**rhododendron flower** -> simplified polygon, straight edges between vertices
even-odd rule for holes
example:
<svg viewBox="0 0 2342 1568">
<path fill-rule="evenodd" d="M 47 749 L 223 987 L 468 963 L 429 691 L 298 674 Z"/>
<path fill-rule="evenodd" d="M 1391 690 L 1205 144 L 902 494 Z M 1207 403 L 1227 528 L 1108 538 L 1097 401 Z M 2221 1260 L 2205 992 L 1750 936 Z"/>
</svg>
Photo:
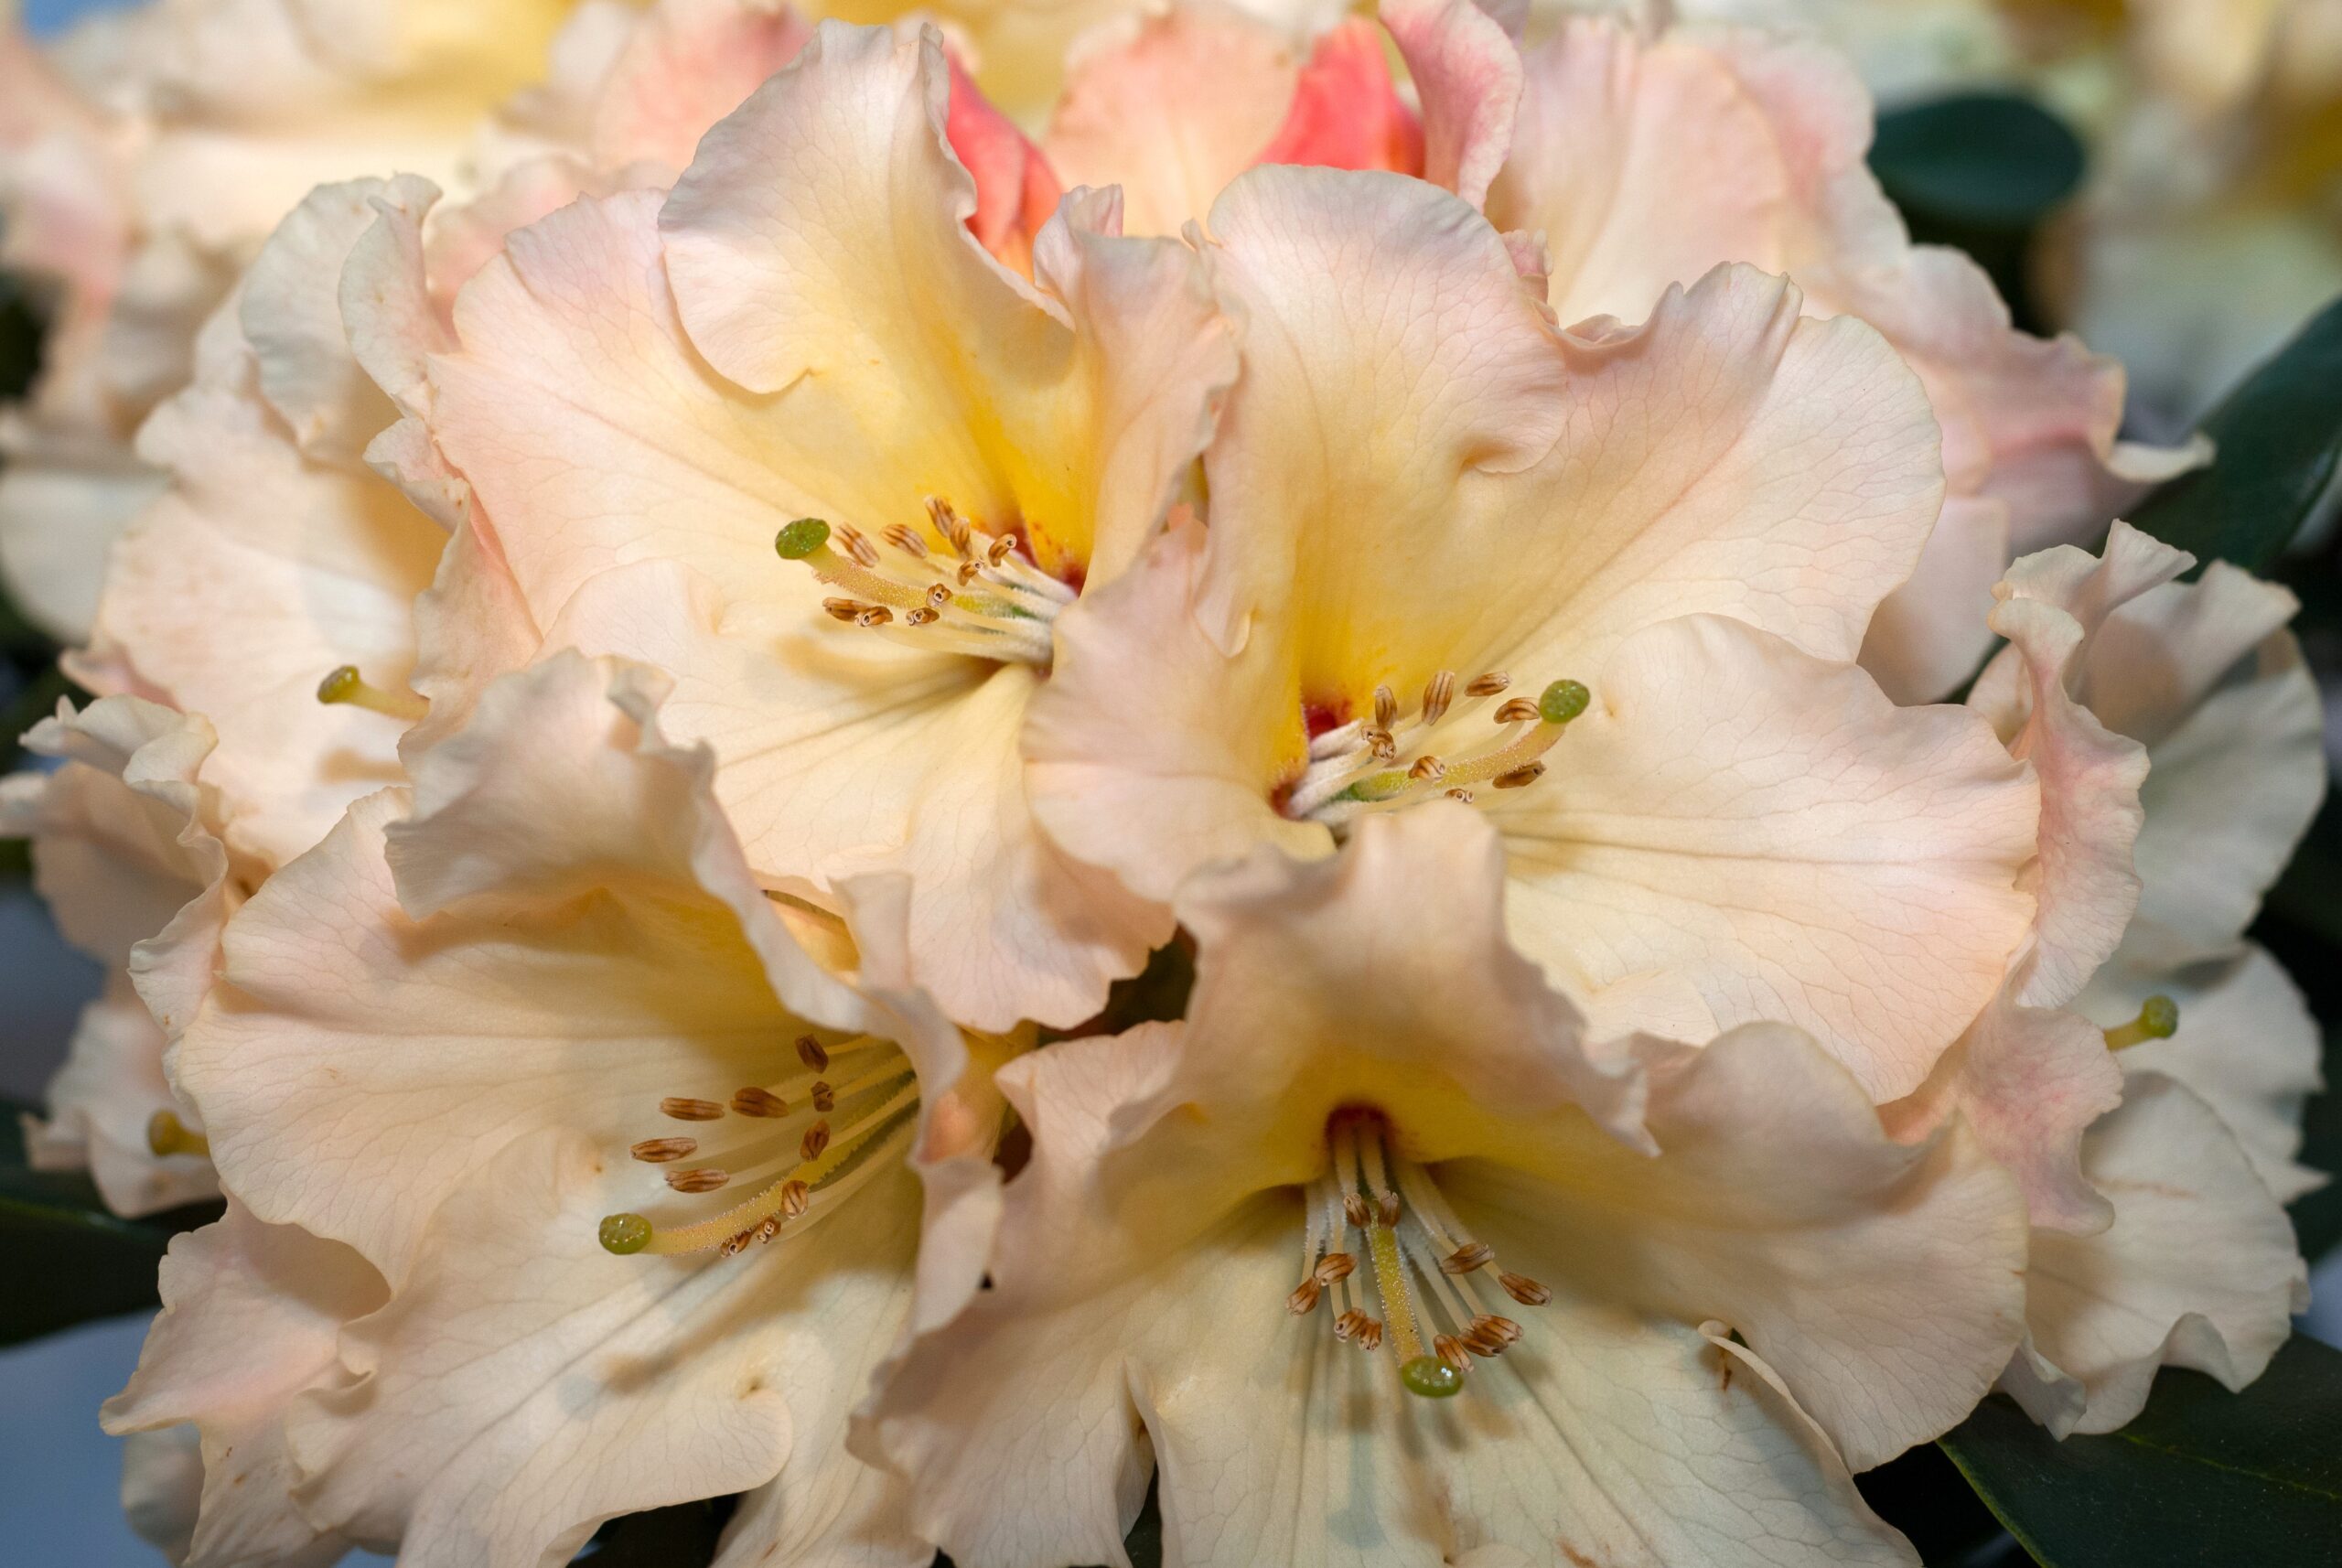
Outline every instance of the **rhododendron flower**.
<svg viewBox="0 0 2342 1568">
<path fill-rule="evenodd" d="M 1058 842 L 1161 900 L 1194 868 L 1262 841 L 1320 855 L 1365 816 L 1453 794 L 1487 811 L 1507 837 L 1513 938 L 1608 1028 L 1698 1038 L 1765 1017 L 1809 1028 L 1881 1099 L 1908 1091 L 1989 997 L 2033 910 L 2015 876 L 2033 851 L 2036 786 L 1972 714 L 1894 707 L 1852 660 L 1877 600 L 1912 569 L 1941 498 L 1934 425 L 1918 386 L 1873 331 L 1851 319 L 1801 320 L 1793 288 L 1740 268 L 1658 300 L 1644 327 L 1555 331 L 1501 238 L 1466 204 L 1423 183 L 1380 174 L 1263 167 L 1240 177 L 1211 213 L 1214 274 L 1245 320 L 1246 367 L 1208 459 L 1211 528 L 1174 531 L 1123 580 L 1090 592 L 1058 621 L 1059 661 L 1026 737 L 1036 810 Z"/>
<path fill-rule="evenodd" d="M 950 76 L 937 39 L 832 25 L 708 138 L 671 199 L 642 191 L 580 202 L 517 234 L 457 301 L 457 348 L 427 359 L 427 421 L 439 447 L 491 519 L 495 548 L 547 646 L 629 656 L 669 671 L 678 684 L 661 720 L 675 735 L 715 746 L 717 791 L 766 886 L 826 899 L 843 877 L 887 868 L 910 873 L 912 971 L 954 1017 L 978 1026 L 1080 1020 L 1169 932 L 1165 918 L 1042 842 L 1027 816 L 1015 744 L 1026 703 L 1054 658 L 1054 621 L 1132 559 L 1204 438 L 1214 400 L 1234 373 L 1230 337 L 1191 253 L 1175 241 L 1117 239 L 1111 197 L 1071 199 L 1038 238 L 1032 285 L 998 264 L 966 230 L 971 183 L 941 136 Z"/>
<path fill-rule="evenodd" d="M 236 1207 L 222 1226 L 179 1242 L 166 1280 L 172 1298 L 136 1378 L 108 1415 L 116 1431 L 196 1421 L 219 1531 L 317 1530 L 432 1560 L 564 1561 L 600 1521 L 620 1512 L 750 1489 L 734 1532 L 747 1552 L 857 1552 L 862 1561 L 924 1563 L 932 1550 L 907 1536 L 898 1483 L 844 1456 L 842 1429 L 865 1376 L 905 1325 L 922 1202 L 912 1157 L 929 1165 L 938 1208 L 989 1202 L 995 1104 L 962 1039 L 915 994 L 886 984 L 899 959 L 865 946 L 865 993 L 835 980 L 790 932 L 813 929 L 757 891 L 708 792 L 708 755 L 667 746 L 652 728 L 659 677 L 567 654 L 489 687 L 468 725 L 417 759 L 415 786 L 361 800 L 318 848 L 272 877 L 228 928 L 224 973 L 180 1047 L 177 1067 Z M 860 928 L 875 940 L 899 928 L 899 888 L 860 888 Z M 270 1316 L 301 1318 L 300 1331 L 221 1355 L 220 1337 Z M 924 1256 L 944 1288 L 968 1288 L 948 1244 Z"/>
<path fill-rule="evenodd" d="M 0 61 L 0 227 L 9 231 L 10 259 L 62 280 L 65 311 L 26 417 L 0 434 L 13 472 L 0 487 L 0 563 L 46 626 L 72 638 L 86 630 L 108 543 L 157 488 L 132 454 L 129 439 L 146 413 L 194 374 L 196 333 L 281 218 L 317 183 L 397 170 L 451 184 L 462 171 L 469 144 L 489 109 L 543 70 L 547 42 L 571 6 L 569 0 L 174 0 L 87 22 L 52 48 L 36 50 L 10 28 Z"/>
<path fill-rule="evenodd" d="M 65 1063 L 48 1086 L 47 1119 L 27 1119 L 27 1155 L 37 1168 L 88 1168 L 106 1205 L 117 1214 L 137 1216 L 216 1195 L 202 1137 L 164 1077 L 163 1054 L 169 1032 L 185 1025 L 209 981 L 222 925 L 241 893 L 221 838 L 219 792 L 212 779 L 213 731 L 208 724 L 136 697 L 105 697 L 77 714 L 68 703 L 25 736 L 26 750 L 56 765 L 0 780 L 0 833 L 30 839 L 36 884 L 68 940 L 107 966 L 105 991 L 81 1014 Z"/>
<path fill-rule="evenodd" d="M 1796 1029 L 1749 1025 L 1700 1049 L 1644 1039 L 1604 1047 L 1503 937 L 1506 872 L 1498 834 L 1458 805 L 1368 822 L 1337 858 L 1309 865 L 1268 851 L 1190 882 L 1177 906 L 1200 950 L 1187 1021 L 1060 1045 L 1008 1065 L 998 1080 L 1034 1135 L 1033 1164 L 1008 1186 L 984 1289 L 929 1306 L 937 1322 L 888 1372 L 861 1435 L 910 1477 L 919 1526 L 969 1568 L 1112 1560 L 1155 1468 L 1167 1565 L 1257 1563 L 1264 1539 L 1293 1563 L 1578 1561 L 1911 1563 L 1908 1547 L 1866 1509 L 1847 1477 L 1960 1420 L 1989 1382 L 2017 1330 L 2024 1211 L 2012 1182 L 1958 1129 L 1918 1149 L 1886 1140 L 1861 1088 Z"/>
</svg>

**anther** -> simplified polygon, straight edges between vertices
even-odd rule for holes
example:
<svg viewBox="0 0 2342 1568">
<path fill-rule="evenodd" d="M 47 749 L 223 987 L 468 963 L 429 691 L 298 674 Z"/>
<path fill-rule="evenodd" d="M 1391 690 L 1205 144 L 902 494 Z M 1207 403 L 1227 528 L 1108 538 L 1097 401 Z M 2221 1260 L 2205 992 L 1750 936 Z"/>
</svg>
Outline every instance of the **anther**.
<svg viewBox="0 0 2342 1568">
<path fill-rule="evenodd" d="M 1338 1339 L 1347 1343 L 1354 1340 L 1363 1326 L 1372 1321 L 1363 1311 L 1351 1307 L 1340 1313 L 1335 1320 L 1335 1333 Z"/>
<path fill-rule="evenodd" d="M 1394 725 L 1398 715 L 1396 695 L 1388 685 L 1378 685 L 1373 692 L 1373 707 L 1376 728 L 1388 731 Z"/>
<path fill-rule="evenodd" d="M 892 610 L 884 606 L 869 606 L 853 618 L 853 623 L 859 628 L 871 628 L 888 625 L 893 619 Z"/>
<path fill-rule="evenodd" d="M 2104 1030 L 2103 1036 L 2109 1048 L 2118 1050 L 2147 1041 L 2169 1038 L 2175 1033 L 2179 1023 L 2179 1010 L 2175 1001 L 2167 995 L 2159 993 L 2147 997 L 2135 1019 L 2126 1024 Z"/>
<path fill-rule="evenodd" d="M 364 681 L 356 666 L 344 664 L 331 671 L 320 682 L 316 693 L 320 703 L 330 705 L 349 704 L 405 721 L 417 721 L 427 714 L 429 705 L 424 699 L 410 693 L 395 692 L 374 686 Z"/>
<path fill-rule="evenodd" d="M 1322 1297 L 1324 1288 L 1313 1275 L 1304 1280 L 1286 1298 L 1287 1311 L 1296 1316 L 1306 1316 L 1314 1311 Z"/>
<path fill-rule="evenodd" d="M 1421 782 L 1435 782 L 1445 777 L 1446 770 L 1445 765 L 1438 757 L 1426 754 L 1411 766 L 1408 776 L 1411 779 Z"/>
<path fill-rule="evenodd" d="M 188 1128 L 175 1112 L 169 1109 L 156 1111 L 148 1122 L 145 1134 L 150 1153 L 158 1157 L 184 1155 L 209 1155 L 209 1149 L 207 1135 Z"/>
<path fill-rule="evenodd" d="M 1541 716 L 1538 705 L 1525 698 L 1510 698 L 1497 710 L 1495 720 L 1501 725 L 1537 721 Z"/>
<path fill-rule="evenodd" d="M 1476 798 L 1474 792 L 1467 789 L 1449 789 L 1445 793 L 1447 797 L 1466 804 L 1471 803 Z"/>
<path fill-rule="evenodd" d="M 1353 1192 L 1345 1196 L 1344 1200 L 1345 1215 L 1351 1226 L 1362 1230 L 1368 1227 L 1371 1221 L 1371 1216 L 1365 1198 L 1362 1194 Z"/>
<path fill-rule="evenodd" d="M 1385 1227 L 1395 1227 L 1399 1222 L 1402 1211 L 1401 1203 L 1396 1192 L 1386 1192 L 1380 1196 L 1378 1206 L 1380 1221 Z"/>
<path fill-rule="evenodd" d="M 1384 1338 L 1384 1326 L 1382 1322 L 1367 1316 L 1354 1332 L 1353 1341 L 1359 1348 L 1369 1351 L 1379 1349 Z"/>
<path fill-rule="evenodd" d="M 861 616 L 871 607 L 861 601 L 844 597 L 829 597 L 822 600 L 822 609 L 834 619 L 849 624 L 857 624 Z"/>
<path fill-rule="evenodd" d="M 1427 683 L 1422 699 L 1421 720 L 1426 726 L 1437 724 L 1451 705 L 1456 689 L 1456 675 L 1452 671 L 1439 671 Z"/>
<path fill-rule="evenodd" d="M 972 553 L 972 531 L 948 501 L 939 497 L 928 497 L 925 504 L 931 521 L 958 554 L 966 557 Z"/>
<path fill-rule="evenodd" d="M 756 1239 L 760 1243 L 768 1243 L 777 1237 L 781 1230 L 783 1222 L 780 1215 L 767 1216 L 755 1229 Z"/>
<path fill-rule="evenodd" d="M 803 1217 L 810 1206 L 810 1187 L 803 1180 L 791 1180 L 784 1185 L 780 1195 L 781 1213 L 787 1219 Z"/>
<path fill-rule="evenodd" d="M 933 624 L 940 618 L 940 612 L 932 608 L 921 607 L 908 612 L 904 618 L 906 627 L 917 628 Z"/>
<path fill-rule="evenodd" d="M 676 1192 L 694 1194 L 718 1190 L 730 1181 L 729 1172 L 713 1166 L 668 1171 L 664 1178 L 668 1186 Z"/>
<path fill-rule="evenodd" d="M 874 568 L 879 564 L 882 558 L 876 546 L 861 532 L 849 525 L 840 524 L 835 527 L 834 532 L 839 544 L 860 565 L 865 568 Z"/>
<path fill-rule="evenodd" d="M 1526 787 L 1542 777 L 1546 770 L 1546 765 L 1540 760 L 1499 775 L 1491 781 L 1494 788 L 1500 789 L 1511 789 Z"/>
<path fill-rule="evenodd" d="M 1475 677 L 1465 688 L 1467 695 L 1476 698 L 1493 696 L 1505 691 L 1510 684 L 1509 675 L 1502 671 L 1489 671 Z"/>
<path fill-rule="evenodd" d="M 951 588 L 945 584 L 938 583 L 930 585 L 927 591 L 927 610 L 938 612 L 951 602 L 953 596 Z"/>
<path fill-rule="evenodd" d="M 749 1086 L 737 1090 L 730 1101 L 732 1110 L 740 1114 L 756 1118 L 776 1119 L 785 1117 L 790 1110 L 784 1098 L 760 1086 Z"/>
<path fill-rule="evenodd" d="M 725 1106 L 707 1100 L 682 1097 L 668 1097 L 660 1101 L 660 1112 L 671 1119 L 697 1122 L 719 1120 L 725 1113 Z"/>
<path fill-rule="evenodd" d="M 817 1121 L 806 1130 L 800 1141 L 800 1151 L 801 1161 L 811 1161 L 816 1158 L 828 1147 L 831 1138 L 831 1129 L 826 1122 Z"/>
<path fill-rule="evenodd" d="M 991 566 L 996 568 L 1002 565 L 1014 549 L 1014 541 L 1005 534 L 994 537 L 985 553 L 986 563 Z"/>
<path fill-rule="evenodd" d="M 930 553 L 925 541 L 904 524 L 890 524 L 881 532 L 888 543 L 919 560 L 927 560 Z"/>
<path fill-rule="evenodd" d="M 1467 1329 L 1468 1335 L 1486 1337 L 1501 1346 L 1509 1346 L 1519 1341 L 1524 1332 L 1519 1324 L 1509 1318 L 1493 1315 L 1482 1315 L 1474 1318 Z"/>
<path fill-rule="evenodd" d="M 1552 1290 L 1532 1279 L 1508 1272 L 1499 1271 L 1497 1283 L 1516 1301 L 1525 1305 L 1544 1305 L 1552 1300 Z"/>
<path fill-rule="evenodd" d="M 826 1114 L 835 1111 L 836 1101 L 834 1088 L 825 1081 L 817 1080 L 811 1087 L 810 1093 L 811 1101 L 817 1113 Z"/>
<path fill-rule="evenodd" d="M 1348 1278 L 1355 1272 L 1357 1261 L 1352 1254 L 1338 1251 L 1328 1253 L 1319 1260 L 1312 1273 L 1319 1284 L 1330 1286 Z"/>
<path fill-rule="evenodd" d="M 1434 1338 L 1434 1351 L 1443 1362 L 1459 1372 L 1467 1370 L 1470 1365 L 1470 1356 L 1460 1340 L 1451 1335 L 1438 1335 Z"/>
<path fill-rule="evenodd" d="M 1485 1243 L 1475 1240 L 1464 1242 L 1440 1262 L 1442 1273 L 1451 1275 L 1468 1274 L 1493 1261 L 1493 1249 Z"/>
<path fill-rule="evenodd" d="M 697 1151 L 697 1140 L 686 1137 L 670 1137 L 640 1141 L 630 1145 L 629 1153 L 635 1160 L 646 1163 L 668 1163 L 686 1157 Z"/>
<path fill-rule="evenodd" d="M 808 1069 L 818 1073 L 826 1070 L 830 1060 L 829 1053 L 815 1037 L 810 1035 L 798 1036 L 795 1042 L 795 1048 L 800 1059 Z"/>
</svg>

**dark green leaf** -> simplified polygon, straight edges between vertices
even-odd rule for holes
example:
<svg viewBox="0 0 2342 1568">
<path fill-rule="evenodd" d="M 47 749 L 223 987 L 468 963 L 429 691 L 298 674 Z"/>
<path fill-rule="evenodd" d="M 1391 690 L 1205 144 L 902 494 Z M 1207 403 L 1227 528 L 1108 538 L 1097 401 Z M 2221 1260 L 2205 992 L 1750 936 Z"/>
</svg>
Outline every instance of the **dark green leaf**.
<svg viewBox="0 0 2342 1568">
<path fill-rule="evenodd" d="M 33 1171 L 26 1165 L 19 1106 L 0 1101 L 0 1249 L 11 1261 L 0 1289 L 0 1344 L 11 1344 L 90 1320 L 156 1306 L 155 1270 L 171 1235 L 217 1217 L 218 1205 L 199 1205 L 134 1222 L 107 1213 L 85 1175 Z"/>
<path fill-rule="evenodd" d="M 2059 119 L 2028 99 L 2007 94 L 1977 92 L 1955 95 L 1882 113 L 1869 162 L 1887 194 L 1917 221 L 2006 232 L 2031 229 L 2076 190 L 2084 171 L 2084 152 L 2079 138 Z"/>
<path fill-rule="evenodd" d="M 602 1527 L 575 1561 L 599 1568 L 702 1568 L 714 1560 L 723 1528 L 737 1506 L 736 1498 L 725 1497 L 621 1516 Z"/>
<path fill-rule="evenodd" d="M 2234 1396 L 2200 1373 L 2165 1369 L 2143 1415 L 2117 1434 L 2056 1442 L 2012 1403 L 1995 1396 L 1941 1444 L 1996 1515 L 2045 1568 L 2200 1568 L 2207 1564 L 2251 1564 L 2255 1568 L 2331 1568 L 2342 1541 L 2342 1352 L 2297 1336 L 2281 1351 L 2261 1380 Z"/>
<path fill-rule="evenodd" d="M 43 313 L 20 282 L 12 275 L 0 274 L 0 403 L 22 398 L 38 372 Z"/>
<path fill-rule="evenodd" d="M 1993 1560 L 1996 1551 L 2014 1547 L 2008 1535 L 1939 1447 L 1926 1444 L 1855 1478 L 1864 1499 L 1880 1517 L 1909 1539 L 1927 1568 L 1966 1568 Z"/>
<path fill-rule="evenodd" d="M 2264 569 L 2290 543 L 2332 480 L 2342 454 L 2342 299 L 2317 314 L 2288 345 L 2236 388 L 2203 426 L 2218 446 L 2213 465 L 2165 485 L 2132 512 L 2130 521 L 2145 532 L 2206 559 L 2219 558 L 2253 571 Z"/>
</svg>

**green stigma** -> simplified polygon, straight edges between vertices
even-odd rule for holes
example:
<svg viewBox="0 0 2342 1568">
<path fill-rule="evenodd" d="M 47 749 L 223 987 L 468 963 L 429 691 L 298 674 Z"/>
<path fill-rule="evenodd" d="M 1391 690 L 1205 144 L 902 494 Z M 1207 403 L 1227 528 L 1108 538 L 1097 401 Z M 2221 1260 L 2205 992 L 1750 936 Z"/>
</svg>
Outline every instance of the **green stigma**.
<svg viewBox="0 0 2342 1568">
<path fill-rule="evenodd" d="M 357 666 L 346 664 L 332 671 L 320 682 L 317 691 L 317 700 L 322 703 L 331 704 L 350 701 L 364 685 Z"/>
<path fill-rule="evenodd" d="M 1584 713 L 1590 704 L 1591 695 L 1589 688 L 1573 679 L 1554 682 L 1545 689 L 1539 701 L 1539 714 L 1544 722 L 1558 725 L 1566 724 Z"/>
<path fill-rule="evenodd" d="M 1402 1384 L 1411 1392 L 1424 1398 L 1438 1399 L 1452 1397 L 1463 1390 L 1464 1375 L 1459 1369 L 1434 1355 L 1419 1355 L 1404 1362 L 1400 1369 Z"/>
<path fill-rule="evenodd" d="M 151 1153 L 158 1157 L 180 1155 L 208 1155 L 209 1147 L 206 1137 L 187 1128 L 172 1110 L 163 1109 L 156 1112 L 149 1121 L 146 1131 L 147 1142 Z"/>
<path fill-rule="evenodd" d="M 776 552 L 782 559 L 800 560 L 808 557 L 826 542 L 831 533 L 830 525 L 822 519 L 805 516 L 789 523 L 779 530 L 775 543 Z"/>
<path fill-rule="evenodd" d="M 2175 1034 L 2179 1022 L 2179 1008 L 2169 995 L 2158 993 L 2149 996 L 2143 1004 L 2137 1017 L 2130 1023 L 2102 1031 L 2109 1049 L 2121 1049 L 2150 1040 L 2166 1039 Z"/>
<path fill-rule="evenodd" d="M 598 1234 L 601 1245 L 612 1254 L 628 1255 L 641 1251 L 651 1240 L 653 1230 L 651 1223 L 641 1215 L 631 1213 L 616 1213 L 604 1218 L 600 1222 Z"/>
</svg>

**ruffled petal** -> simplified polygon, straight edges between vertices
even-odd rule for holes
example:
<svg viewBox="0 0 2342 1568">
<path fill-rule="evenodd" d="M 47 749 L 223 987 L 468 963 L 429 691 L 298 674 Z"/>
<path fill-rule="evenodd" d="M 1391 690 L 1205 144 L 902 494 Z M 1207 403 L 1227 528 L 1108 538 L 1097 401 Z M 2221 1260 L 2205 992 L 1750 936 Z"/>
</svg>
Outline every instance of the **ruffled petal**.
<svg viewBox="0 0 2342 1568">
<path fill-rule="evenodd" d="M 2286 1218 L 2218 1117 L 2186 1088 L 2152 1072 L 2131 1075 L 2122 1108 L 2094 1127 L 2083 1145 L 2086 1173 L 2114 1206 L 2111 1226 L 2088 1238 L 2037 1231 L 2026 1270 L 2027 1346 L 2010 1369 L 2004 1386 L 2057 1435 L 2119 1430 L 2143 1409 L 2156 1369 L 2165 1365 L 2191 1367 L 2239 1390 L 2255 1379 L 2291 1331 L 2291 1315 L 2308 1305 L 2307 1273 Z"/>
</svg>

